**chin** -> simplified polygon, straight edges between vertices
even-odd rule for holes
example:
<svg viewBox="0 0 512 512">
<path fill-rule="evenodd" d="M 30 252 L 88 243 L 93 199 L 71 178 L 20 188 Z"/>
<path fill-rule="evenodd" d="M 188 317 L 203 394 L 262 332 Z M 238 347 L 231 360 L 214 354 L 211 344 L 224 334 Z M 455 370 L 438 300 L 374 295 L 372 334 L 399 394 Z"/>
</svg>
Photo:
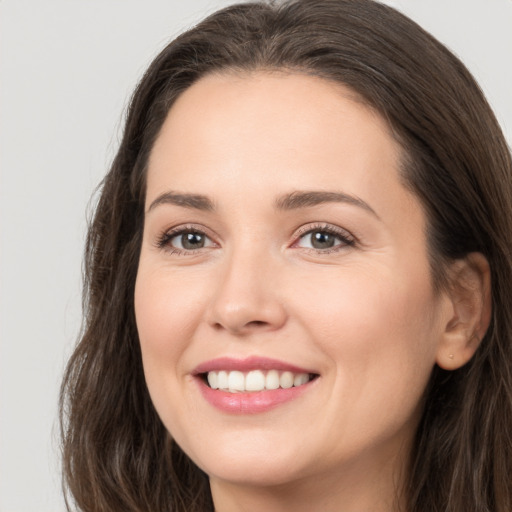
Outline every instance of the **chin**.
<svg viewBox="0 0 512 512">
<path fill-rule="evenodd" d="M 202 450 L 197 458 L 193 453 L 188 455 L 196 465 L 210 477 L 240 485 L 269 486 L 285 484 L 305 476 L 307 465 L 297 458 L 297 450 L 291 450 L 289 446 L 285 447 L 285 453 L 280 453 L 279 450 L 255 446 L 242 448 L 233 444 L 228 447 L 224 445 L 225 450 Z"/>
<path fill-rule="evenodd" d="M 203 469 L 210 479 L 216 479 L 229 482 L 241 486 L 268 487 L 288 484 L 301 478 L 301 472 L 296 469 L 291 468 L 289 464 L 283 464 L 278 461 L 273 461 L 270 463 L 252 461 L 238 460 L 234 464 L 216 465 L 212 467 L 208 467 Z"/>
</svg>

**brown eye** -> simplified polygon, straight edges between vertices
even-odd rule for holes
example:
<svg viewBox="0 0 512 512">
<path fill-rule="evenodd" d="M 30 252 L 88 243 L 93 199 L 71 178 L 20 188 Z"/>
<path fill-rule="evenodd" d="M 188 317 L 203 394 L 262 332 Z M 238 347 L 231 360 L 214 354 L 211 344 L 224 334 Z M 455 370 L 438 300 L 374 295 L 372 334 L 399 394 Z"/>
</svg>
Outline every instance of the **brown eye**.
<svg viewBox="0 0 512 512">
<path fill-rule="evenodd" d="M 316 249 L 325 249 L 334 247 L 337 237 L 330 233 L 323 231 L 316 231 L 309 234 L 311 246 Z"/>
<path fill-rule="evenodd" d="M 195 232 L 191 233 L 185 233 L 180 236 L 181 245 L 183 249 L 195 249 L 204 247 L 205 243 L 205 235 Z"/>
<path fill-rule="evenodd" d="M 301 236 L 297 244 L 298 247 L 313 249 L 318 251 L 341 248 L 346 246 L 350 246 L 354 245 L 354 240 L 347 234 L 338 233 L 327 229 L 312 229 Z"/>
<path fill-rule="evenodd" d="M 187 251 L 200 249 L 214 245 L 213 243 L 205 234 L 198 231 L 182 231 L 184 232 L 177 233 L 171 237 L 169 239 L 168 243 L 171 247 L 182 250 Z"/>
</svg>

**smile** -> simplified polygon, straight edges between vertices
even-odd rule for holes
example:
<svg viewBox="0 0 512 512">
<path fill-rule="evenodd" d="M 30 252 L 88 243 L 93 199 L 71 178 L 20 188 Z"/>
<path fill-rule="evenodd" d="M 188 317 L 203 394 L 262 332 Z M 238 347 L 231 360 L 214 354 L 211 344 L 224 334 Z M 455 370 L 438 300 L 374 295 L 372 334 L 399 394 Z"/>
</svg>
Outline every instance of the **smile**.
<svg viewBox="0 0 512 512">
<path fill-rule="evenodd" d="M 295 400 L 314 387 L 320 375 L 308 369 L 295 366 L 282 361 L 266 358 L 253 356 L 245 359 L 221 358 L 206 362 L 198 366 L 193 373 L 202 395 L 210 405 L 224 412 L 235 414 L 250 414 L 266 412 L 282 404 Z"/>
<path fill-rule="evenodd" d="M 314 374 L 304 373 L 294 373 L 290 371 L 279 372 L 278 370 L 253 370 L 245 373 L 240 371 L 211 371 L 206 374 L 206 380 L 211 389 L 217 389 L 231 393 L 256 392 L 266 390 L 287 389 L 304 385 L 314 378 Z"/>
</svg>

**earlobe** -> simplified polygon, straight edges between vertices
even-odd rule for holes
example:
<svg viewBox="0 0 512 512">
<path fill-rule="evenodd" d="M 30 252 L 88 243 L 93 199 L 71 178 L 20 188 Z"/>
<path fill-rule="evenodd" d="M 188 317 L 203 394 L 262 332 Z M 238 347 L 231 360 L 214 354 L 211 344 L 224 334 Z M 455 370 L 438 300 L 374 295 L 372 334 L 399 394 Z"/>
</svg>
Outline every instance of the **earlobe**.
<svg viewBox="0 0 512 512">
<path fill-rule="evenodd" d="M 445 323 L 441 341 L 437 348 L 436 361 L 441 368 L 448 370 L 454 370 L 464 365 L 472 358 L 485 334 L 490 323 L 492 306 L 491 301 L 491 282 L 489 262 L 481 253 L 471 253 L 465 259 L 454 262 L 449 271 L 449 288 L 446 292 L 450 303 L 450 318 Z"/>
</svg>

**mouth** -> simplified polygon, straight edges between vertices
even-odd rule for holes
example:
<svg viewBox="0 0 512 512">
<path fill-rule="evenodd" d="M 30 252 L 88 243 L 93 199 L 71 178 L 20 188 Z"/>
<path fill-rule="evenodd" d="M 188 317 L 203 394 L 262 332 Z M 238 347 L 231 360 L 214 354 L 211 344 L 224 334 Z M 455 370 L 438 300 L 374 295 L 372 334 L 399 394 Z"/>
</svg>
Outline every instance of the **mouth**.
<svg viewBox="0 0 512 512">
<path fill-rule="evenodd" d="M 253 356 L 243 360 L 231 358 L 219 358 L 199 365 L 193 373 L 199 386 L 201 392 L 206 401 L 221 411 L 235 414 L 260 413 L 268 411 L 282 404 L 295 400 L 311 389 L 319 378 L 321 374 L 277 360 Z"/>
<path fill-rule="evenodd" d="M 230 393 L 250 393 L 275 390 L 303 386 L 318 377 L 318 374 L 303 372 L 298 372 L 271 370 L 258 369 L 246 372 L 235 370 L 230 370 L 211 371 L 199 374 L 204 383 L 214 390 L 224 391 Z"/>
</svg>

